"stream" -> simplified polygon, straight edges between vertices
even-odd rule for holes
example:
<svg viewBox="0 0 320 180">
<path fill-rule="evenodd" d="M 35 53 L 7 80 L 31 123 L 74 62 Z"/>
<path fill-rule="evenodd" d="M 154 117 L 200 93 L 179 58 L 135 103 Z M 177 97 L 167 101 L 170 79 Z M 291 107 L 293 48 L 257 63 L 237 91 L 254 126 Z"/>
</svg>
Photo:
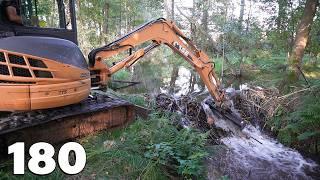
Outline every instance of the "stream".
<svg viewBox="0 0 320 180">
<path fill-rule="evenodd" d="M 224 148 L 217 148 L 216 151 L 212 158 L 209 158 L 208 165 L 208 179 L 216 179 L 221 177 L 227 177 L 230 179 L 250 179 L 254 180 L 258 179 L 275 180 L 283 179 L 287 180 L 314 179 L 320 179 L 320 168 L 318 164 L 312 160 L 303 157 L 298 151 L 283 145 L 275 139 L 270 137 L 261 131 L 259 127 L 248 124 L 241 130 L 227 120 L 220 118 L 216 118 L 215 126 L 219 127 L 227 131 L 231 132 L 229 136 L 222 138 L 221 141 L 225 146 Z M 204 106 L 205 111 L 208 111 L 208 106 Z M 233 113 L 238 113 L 237 110 L 233 109 Z M 211 116 L 215 114 L 212 112 Z"/>
<path fill-rule="evenodd" d="M 219 147 L 214 150 L 212 157 L 208 158 L 207 166 L 208 168 L 208 179 L 218 179 L 221 177 L 225 177 L 229 179 L 236 180 L 240 179 L 253 180 L 297 180 L 320 179 L 320 168 L 314 161 L 305 158 L 297 151 L 283 145 L 276 140 L 263 133 L 258 127 L 248 124 L 241 130 L 240 128 L 230 121 L 217 116 L 214 111 L 212 111 L 208 105 L 201 103 L 208 117 L 215 119 L 214 125 L 229 133 L 230 135 L 222 138 L 221 141 L 224 146 Z M 237 110 L 233 109 L 233 113 L 238 114 Z"/>
<path fill-rule="evenodd" d="M 269 137 L 261 132 L 260 129 L 248 124 L 242 131 L 230 136 L 226 137 L 221 140 L 225 147 L 222 146 L 215 149 L 214 154 L 211 158 L 208 158 L 208 179 L 217 179 L 222 176 L 231 179 L 250 179 L 255 180 L 260 179 L 273 180 L 286 179 L 290 180 L 311 179 L 320 179 L 320 173 L 319 166 L 313 161 L 309 159 L 305 159 L 299 152 L 293 149 L 286 147 L 274 139 Z M 220 126 L 224 126 L 224 128 L 233 129 L 229 127 L 230 123 L 226 123 L 216 122 Z"/>
<path fill-rule="evenodd" d="M 213 149 L 212 155 L 208 158 L 206 163 L 207 173 L 207 179 L 224 179 L 239 180 L 237 179 L 252 180 L 289 180 L 320 179 L 320 168 L 315 162 L 310 159 L 304 157 L 297 151 L 283 145 L 276 140 L 263 133 L 259 128 L 248 124 L 244 129 L 241 130 L 230 121 L 222 119 L 217 119 L 215 116 L 215 126 L 216 126 L 230 132 L 230 136 L 222 138 L 221 141 L 224 145 L 216 145 L 212 147 Z M 179 73 L 179 77 L 176 82 L 176 86 L 180 88 L 174 95 L 178 97 L 188 92 L 188 85 L 190 77 L 190 70 L 184 68 L 180 68 Z M 168 92 L 166 88 L 160 88 L 161 93 L 166 93 Z M 199 91 L 200 89 L 196 83 L 195 87 L 195 91 Z M 208 95 L 207 91 L 204 95 L 204 97 Z M 206 109 L 210 109 L 208 106 Z"/>
</svg>

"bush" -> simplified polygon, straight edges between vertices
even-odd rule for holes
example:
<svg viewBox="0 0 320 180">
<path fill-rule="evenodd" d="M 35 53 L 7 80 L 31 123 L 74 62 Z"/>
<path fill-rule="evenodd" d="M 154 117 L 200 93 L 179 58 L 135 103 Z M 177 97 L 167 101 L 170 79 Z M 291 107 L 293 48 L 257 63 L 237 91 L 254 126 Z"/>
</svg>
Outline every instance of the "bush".
<svg viewBox="0 0 320 180">
<path fill-rule="evenodd" d="M 168 177 L 176 176 L 188 178 L 203 176 L 203 169 L 202 164 L 204 158 L 207 154 L 205 149 L 206 135 L 191 129 L 186 129 L 178 130 L 174 125 L 170 123 L 170 116 L 165 115 L 153 114 L 148 121 L 138 120 L 126 129 L 109 133 L 104 133 L 98 136 L 87 139 L 84 145 L 87 152 L 88 162 L 85 173 L 91 176 L 93 174 L 99 178 L 114 178 L 127 179 L 125 178 L 135 179 L 139 178 L 144 179 L 165 179 Z"/>
<path fill-rule="evenodd" d="M 84 171 L 79 174 L 71 177 L 77 179 L 165 179 L 178 177 L 189 178 L 201 178 L 204 174 L 203 162 L 204 158 L 207 154 L 205 147 L 206 139 L 207 135 L 191 129 L 183 129 L 179 130 L 171 122 L 172 115 L 157 114 L 153 114 L 149 120 L 138 120 L 125 129 L 120 129 L 112 131 L 106 131 L 96 135 L 82 139 L 81 142 L 86 150 L 87 158 L 87 163 Z M 20 176 L 15 176 L 11 175 L 11 171 L 12 163 L 1 164 L 0 179 L 19 179 Z M 63 179 L 69 177 L 63 173 L 58 169 L 45 179 Z M 34 175 L 30 172 L 26 172 L 25 179 L 41 179 L 41 177 Z"/>
<path fill-rule="evenodd" d="M 137 94 L 136 95 L 130 94 L 132 95 L 119 94 L 120 97 L 136 105 L 142 106 L 146 106 L 146 102 L 144 96 Z"/>
<path fill-rule="evenodd" d="M 304 96 L 302 105 L 298 107 L 295 111 L 288 114 L 286 118 L 287 122 L 284 128 L 280 129 L 279 132 L 278 137 L 281 142 L 288 145 L 300 147 L 304 147 L 311 152 L 316 153 L 317 149 L 316 149 L 320 142 L 320 95 L 319 91 L 316 91 Z"/>
</svg>

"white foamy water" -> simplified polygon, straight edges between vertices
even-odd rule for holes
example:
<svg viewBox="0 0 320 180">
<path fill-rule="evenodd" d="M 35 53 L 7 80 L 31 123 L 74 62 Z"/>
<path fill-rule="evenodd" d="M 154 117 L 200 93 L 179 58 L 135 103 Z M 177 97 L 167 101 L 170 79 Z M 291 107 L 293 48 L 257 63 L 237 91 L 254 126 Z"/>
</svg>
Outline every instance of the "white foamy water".
<svg viewBox="0 0 320 180">
<path fill-rule="evenodd" d="M 283 180 L 281 179 L 289 180 L 320 179 L 320 173 L 319 166 L 313 161 L 305 158 L 297 151 L 283 145 L 276 140 L 268 136 L 252 125 L 247 125 L 242 131 L 229 121 L 222 118 L 218 118 L 210 109 L 209 106 L 202 103 L 208 117 L 215 117 L 215 126 L 223 129 L 233 134 L 229 137 L 225 137 L 221 141 L 227 148 L 219 148 L 216 150 L 216 154 L 209 158 L 208 170 L 208 179 L 216 179 L 225 176 L 233 180 L 243 179 L 250 180 Z M 236 93 L 235 90 L 232 89 L 227 92 L 232 95 Z M 247 87 L 243 86 L 241 87 L 244 89 Z"/>
<path fill-rule="evenodd" d="M 306 160 L 299 152 L 285 146 L 273 139 L 263 134 L 256 128 L 250 125 L 249 125 L 242 131 L 247 137 L 243 137 L 236 136 L 223 138 L 222 141 L 230 150 L 225 156 L 226 164 L 221 171 L 227 175 L 232 179 L 317 179 L 316 170 L 318 167 L 316 163 L 310 160 Z"/>
</svg>

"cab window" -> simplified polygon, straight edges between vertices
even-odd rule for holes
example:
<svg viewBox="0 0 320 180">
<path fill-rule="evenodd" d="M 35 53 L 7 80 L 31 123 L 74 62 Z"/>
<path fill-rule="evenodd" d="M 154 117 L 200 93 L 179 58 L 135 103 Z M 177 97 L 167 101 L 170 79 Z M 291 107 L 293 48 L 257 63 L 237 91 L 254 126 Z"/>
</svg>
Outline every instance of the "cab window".
<svg viewBox="0 0 320 180">
<path fill-rule="evenodd" d="M 21 14 L 23 21 L 23 25 L 25 26 L 29 26 L 45 28 L 71 29 L 71 20 L 70 15 L 69 0 L 21 0 L 20 6 L 21 8 Z"/>
</svg>

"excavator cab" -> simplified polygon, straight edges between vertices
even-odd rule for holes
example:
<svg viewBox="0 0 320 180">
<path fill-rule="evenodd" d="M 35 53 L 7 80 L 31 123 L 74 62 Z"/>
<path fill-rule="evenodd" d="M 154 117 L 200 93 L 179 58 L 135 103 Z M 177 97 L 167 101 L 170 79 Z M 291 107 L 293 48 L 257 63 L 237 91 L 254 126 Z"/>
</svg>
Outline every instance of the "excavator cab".
<svg viewBox="0 0 320 180">
<path fill-rule="evenodd" d="M 17 36 L 36 36 L 51 37 L 69 40 L 77 44 L 77 31 L 75 9 L 75 0 L 55 0 L 51 1 L 43 0 L 0 0 L 0 37 Z M 7 19 L 4 4 L 5 1 L 14 1 L 17 6 L 19 14 L 22 18 L 22 25 L 12 23 Z"/>
<path fill-rule="evenodd" d="M 17 11 L 22 18 L 22 24 L 11 23 L 6 17 L 5 7 L 1 7 L 0 38 L 0 69 L 0 90 L 2 99 L 0 102 L 0 111 L 28 111 L 38 109 L 45 109 L 64 106 L 77 103 L 85 99 L 89 95 L 91 86 L 90 81 L 90 75 L 87 63 L 81 51 L 77 45 L 77 34 L 75 14 L 75 0 L 56 0 L 52 1 L 42 0 L 16 0 Z M 0 0 L 2 5 L 5 0 Z"/>
<path fill-rule="evenodd" d="M 5 154 L 8 146 L 14 142 L 24 142 L 30 144 L 41 142 L 56 143 L 86 135 L 104 129 L 123 125 L 135 118 L 135 111 L 133 106 L 126 101 L 104 95 L 94 95 L 88 99 L 91 88 L 90 74 L 87 63 L 77 44 L 77 34 L 75 14 L 75 0 L 18 0 L 23 25 L 8 23 L 2 7 L 0 9 L 0 98 L 0 111 L 14 112 L 13 114 L 0 112 L 0 153 Z"/>
</svg>

